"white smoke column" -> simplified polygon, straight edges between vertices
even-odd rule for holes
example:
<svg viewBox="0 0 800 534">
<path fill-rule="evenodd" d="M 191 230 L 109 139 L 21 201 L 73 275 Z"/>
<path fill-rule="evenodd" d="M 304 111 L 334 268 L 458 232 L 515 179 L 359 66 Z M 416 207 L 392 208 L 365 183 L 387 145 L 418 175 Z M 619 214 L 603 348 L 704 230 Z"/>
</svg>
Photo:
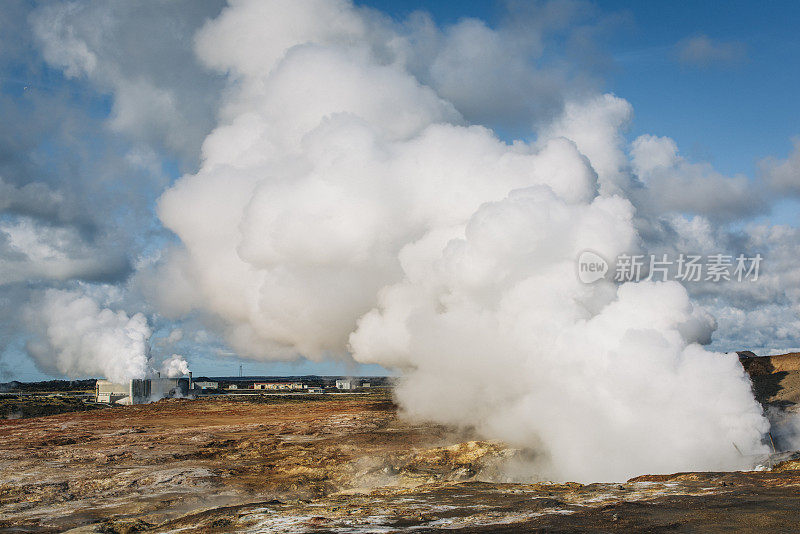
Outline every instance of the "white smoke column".
<svg viewBox="0 0 800 534">
<path fill-rule="evenodd" d="M 166 360 L 162 363 L 161 370 L 162 375 L 171 378 L 175 378 L 187 375 L 189 374 L 189 369 L 188 362 L 181 356 L 177 354 L 173 354 L 170 358 Z"/>
<path fill-rule="evenodd" d="M 50 289 L 46 291 L 31 303 L 25 311 L 25 318 L 35 338 L 27 344 L 27 351 L 43 371 L 72 377 L 101 376 L 113 381 L 122 382 L 135 378 L 144 378 L 148 370 L 148 339 L 152 333 L 143 314 L 128 315 L 123 311 L 114 311 L 108 308 L 101 308 L 95 300 L 82 292 Z"/>
<path fill-rule="evenodd" d="M 564 117 L 541 131 L 537 143 L 504 144 L 487 128 L 465 125 L 455 106 L 411 74 L 433 62 L 441 76 L 452 62 L 438 62 L 415 48 L 422 36 L 399 33 L 388 23 L 343 1 L 237 2 L 197 35 L 197 54 L 208 64 L 234 79 L 218 128 L 204 141 L 201 171 L 181 179 L 160 198 L 159 217 L 184 243 L 169 253 L 153 285 L 166 313 L 181 314 L 195 308 L 215 317 L 231 344 L 242 354 L 264 359 L 339 356 L 401 369 L 406 376 L 396 395 L 407 416 L 476 428 L 481 434 L 535 451 L 537 470 L 543 477 L 615 481 L 638 473 L 745 467 L 749 461 L 739 455 L 766 452 L 760 438 L 768 427 L 737 358 L 702 350 L 715 326 L 713 319 L 691 305 L 685 290 L 677 283 L 580 284 L 574 260 L 587 248 L 609 259 L 637 249 L 636 208 L 624 195 L 631 185 L 619 130 L 631 113 L 628 103 L 609 94 L 567 108 Z M 486 27 L 490 41 L 504 39 Z"/>
</svg>

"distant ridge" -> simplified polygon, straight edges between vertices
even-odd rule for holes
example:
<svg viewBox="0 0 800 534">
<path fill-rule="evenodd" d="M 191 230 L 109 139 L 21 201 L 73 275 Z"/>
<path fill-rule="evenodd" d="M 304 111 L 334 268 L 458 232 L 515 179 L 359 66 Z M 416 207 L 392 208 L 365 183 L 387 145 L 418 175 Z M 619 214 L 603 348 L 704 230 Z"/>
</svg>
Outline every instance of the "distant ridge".
<svg viewBox="0 0 800 534">
<path fill-rule="evenodd" d="M 800 371 L 800 352 L 795 352 L 783 354 L 766 356 L 757 356 L 753 353 L 749 351 L 743 351 L 738 353 L 743 366 L 750 375 L 755 375 L 768 374 L 780 372 Z"/>
</svg>

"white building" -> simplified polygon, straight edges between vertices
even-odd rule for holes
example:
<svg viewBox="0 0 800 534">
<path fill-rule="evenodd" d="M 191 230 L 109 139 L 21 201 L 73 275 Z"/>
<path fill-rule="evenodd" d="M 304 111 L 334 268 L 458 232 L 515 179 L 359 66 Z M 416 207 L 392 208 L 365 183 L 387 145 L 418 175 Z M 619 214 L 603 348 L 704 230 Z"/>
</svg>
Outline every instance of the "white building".
<svg viewBox="0 0 800 534">
<path fill-rule="evenodd" d="M 97 380 L 95 388 L 95 398 L 97 403 L 114 404 L 133 404 L 132 400 L 134 399 L 133 380 L 128 383 L 117 383 L 106 380 Z"/>
<path fill-rule="evenodd" d="M 218 389 L 219 384 L 218 382 L 210 381 L 198 381 L 193 383 L 196 388 L 203 389 Z"/>
<path fill-rule="evenodd" d="M 305 387 L 302 383 L 298 382 L 270 382 L 268 383 L 254 383 L 253 389 L 262 390 L 296 390 L 305 389 Z"/>
<path fill-rule="evenodd" d="M 95 398 L 98 403 L 131 405 L 132 404 L 142 404 L 163 398 L 187 396 L 191 388 L 191 377 L 182 377 L 180 378 L 159 378 L 133 379 L 124 383 L 117 383 L 106 380 L 97 380 L 95 390 Z"/>
<path fill-rule="evenodd" d="M 335 387 L 340 390 L 349 390 L 354 389 L 354 385 L 352 381 L 349 379 L 338 379 L 340 380 L 336 380 Z"/>
</svg>

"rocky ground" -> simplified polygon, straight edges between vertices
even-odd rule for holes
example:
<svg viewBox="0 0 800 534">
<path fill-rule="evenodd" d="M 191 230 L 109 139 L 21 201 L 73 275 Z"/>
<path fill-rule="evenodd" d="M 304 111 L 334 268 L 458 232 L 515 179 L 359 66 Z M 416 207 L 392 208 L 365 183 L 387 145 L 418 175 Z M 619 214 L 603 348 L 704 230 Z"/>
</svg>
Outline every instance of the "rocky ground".
<svg viewBox="0 0 800 534">
<path fill-rule="evenodd" d="M 162 401 L 147 405 L 122 407 L 0 422 L 0 531 L 27 532 L 278 532 L 379 532 L 452 530 L 462 532 L 572 531 L 620 532 L 701 531 L 785 531 L 800 519 L 800 462 L 791 459 L 770 470 L 739 473 L 692 473 L 667 476 L 643 476 L 621 484 L 513 484 L 504 482 L 503 465 L 520 452 L 431 425 L 413 425 L 397 418 L 395 408 L 386 392 L 360 396 L 346 395 Z"/>
<path fill-rule="evenodd" d="M 755 396 L 765 407 L 775 407 L 793 410 L 797 408 L 800 403 L 800 353 L 791 353 L 783 355 L 762 357 L 739 358 L 743 366 L 750 376 Z"/>
<path fill-rule="evenodd" d="M 71 394 L 54 393 L 50 394 L 15 394 L 0 394 L 0 419 L 19 419 L 79 411 L 86 411 L 99 408 L 98 405 L 84 402 L 82 398 Z"/>
</svg>

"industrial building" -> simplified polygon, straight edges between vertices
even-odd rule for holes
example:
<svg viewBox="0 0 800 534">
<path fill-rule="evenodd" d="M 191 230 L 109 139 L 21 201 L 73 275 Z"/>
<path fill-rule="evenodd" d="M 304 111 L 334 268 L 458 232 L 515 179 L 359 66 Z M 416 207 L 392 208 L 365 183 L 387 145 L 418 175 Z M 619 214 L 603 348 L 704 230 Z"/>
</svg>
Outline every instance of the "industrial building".
<svg viewBox="0 0 800 534">
<path fill-rule="evenodd" d="M 265 383 L 253 383 L 253 389 L 262 390 L 300 390 L 308 387 L 300 382 L 267 382 Z"/>
<path fill-rule="evenodd" d="M 356 387 L 353 383 L 353 381 L 348 379 L 340 379 L 336 380 L 335 387 L 340 390 L 350 390 Z"/>
<path fill-rule="evenodd" d="M 95 387 L 95 398 L 98 403 L 131 405 L 132 404 L 142 404 L 165 398 L 187 396 L 192 389 L 191 374 L 189 377 L 171 378 L 159 378 L 133 379 L 127 382 L 121 383 L 104 380 L 97 380 Z"/>
<path fill-rule="evenodd" d="M 336 389 L 343 390 L 354 390 L 360 388 L 370 388 L 371 384 L 372 383 L 364 381 L 359 383 L 359 381 L 354 379 L 338 379 L 335 383 Z"/>
</svg>

